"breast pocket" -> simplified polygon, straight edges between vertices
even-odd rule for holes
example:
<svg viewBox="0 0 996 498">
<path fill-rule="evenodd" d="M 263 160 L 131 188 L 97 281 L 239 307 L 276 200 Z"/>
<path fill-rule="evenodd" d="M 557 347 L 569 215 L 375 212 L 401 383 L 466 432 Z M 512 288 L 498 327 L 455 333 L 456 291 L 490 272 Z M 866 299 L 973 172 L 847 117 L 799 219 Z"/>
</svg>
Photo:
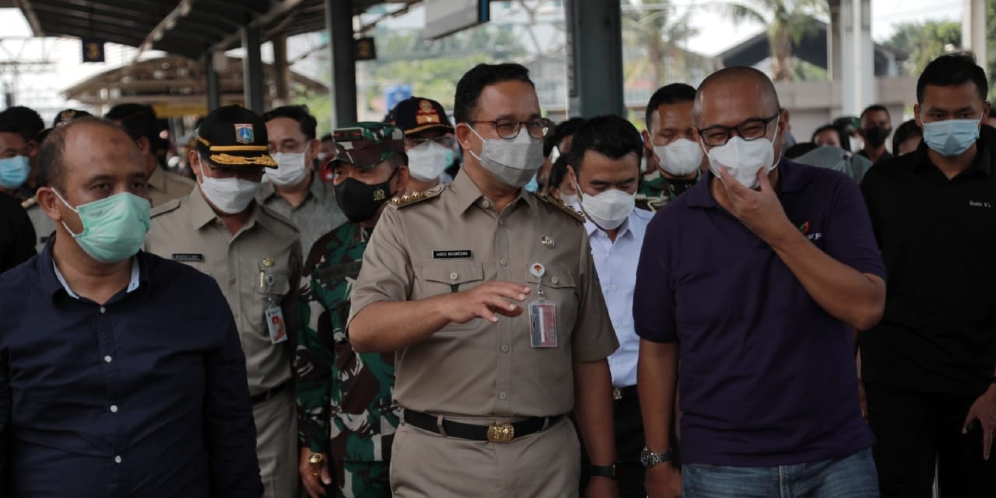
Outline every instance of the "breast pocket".
<svg viewBox="0 0 996 498">
<path fill-rule="evenodd" d="M 432 261 L 424 264 L 423 268 L 424 292 L 422 298 L 426 298 L 466 291 L 474 288 L 483 283 L 484 277 L 483 263 L 471 261 Z M 472 320 L 465 324 L 451 324 L 443 328 L 440 332 L 470 330 L 478 327 L 482 323 L 480 318 Z"/>
<path fill-rule="evenodd" d="M 534 291 L 526 298 L 529 302 L 541 299 L 556 303 L 556 317 L 558 334 L 562 337 L 573 330 L 577 316 L 577 312 L 579 304 L 578 288 L 574 274 L 561 267 L 547 266 L 542 277 L 537 277 L 527 270 L 525 280 Z M 539 283 L 539 291 L 536 289 Z M 542 296 L 538 295 L 542 291 Z"/>
</svg>

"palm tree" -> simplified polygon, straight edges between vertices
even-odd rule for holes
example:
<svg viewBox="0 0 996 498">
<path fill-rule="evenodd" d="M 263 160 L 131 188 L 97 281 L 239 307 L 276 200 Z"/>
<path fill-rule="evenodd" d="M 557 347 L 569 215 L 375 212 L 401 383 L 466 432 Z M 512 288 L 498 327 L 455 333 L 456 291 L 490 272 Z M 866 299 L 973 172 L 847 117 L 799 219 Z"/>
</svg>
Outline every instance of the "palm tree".
<svg viewBox="0 0 996 498">
<path fill-rule="evenodd" d="M 640 48 L 645 51 L 645 55 L 637 64 L 631 74 L 638 75 L 649 74 L 653 89 L 665 84 L 665 57 L 670 55 L 672 60 L 678 60 L 683 53 L 678 48 L 679 44 L 696 34 L 697 30 L 690 26 L 689 19 L 691 8 L 679 16 L 668 0 L 658 0 L 652 6 L 644 4 L 643 0 L 627 0 L 623 12 L 623 35 L 627 46 Z"/>
<path fill-rule="evenodd" d="M 720 5 L 721 12 L 738 24 L 745 21 L 755 21 L 768 25 L 768 36 L 773 66 L 773 81 L 786 81 L 791 79 L 791 71 L 792 45 L 799 43 L 802 37 L 818 29 L 816 15 L 828 16 L 829 10 L 827 0 L 753 0 L 748 3 L 739 3 L 733 2 Z"/>
</svg>

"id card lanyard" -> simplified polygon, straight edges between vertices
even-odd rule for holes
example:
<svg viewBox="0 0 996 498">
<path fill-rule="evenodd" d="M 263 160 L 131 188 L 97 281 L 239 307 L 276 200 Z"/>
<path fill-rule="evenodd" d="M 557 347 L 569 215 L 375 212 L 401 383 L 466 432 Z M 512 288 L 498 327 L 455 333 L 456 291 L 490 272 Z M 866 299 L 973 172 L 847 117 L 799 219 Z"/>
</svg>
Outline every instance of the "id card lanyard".
<svg viewBox="0 0 996 498">
<path fill-rule="evenodd" d="M 261 269 L 260 276 L 260 286 L 265 292 L 267 296 L 267 306 L 264 311 L 265 319 L 272 344 L 277 344 L 287 340 L 287 333 L 281 307 L 274 301 L 272 293 L 275 279 L 273 275 Z"/>
<path fill-rule="evenodd" d="M 537 278 L 537 299 L 528 305 L 530 322 L 531 347 L 536 348 L 556 348 L 558 344 L 556 325 L 556 304 L 545 299 L 545 293 L 542 286 L 542 278 L 545 274 L 545 267 L 539 263 L 534 263 L 530 268 L 530 273 Z"/>
</svg>

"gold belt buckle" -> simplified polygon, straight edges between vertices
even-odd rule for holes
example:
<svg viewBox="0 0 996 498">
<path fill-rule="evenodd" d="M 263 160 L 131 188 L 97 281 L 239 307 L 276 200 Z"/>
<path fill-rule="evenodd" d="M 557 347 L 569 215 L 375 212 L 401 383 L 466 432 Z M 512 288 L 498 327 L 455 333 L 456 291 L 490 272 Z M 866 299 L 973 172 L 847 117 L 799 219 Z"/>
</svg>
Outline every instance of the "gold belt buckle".
<svg viewBox="0 0 996 498">
<path fill-rule="evenodd" d="M 612 395 L 614 400 L 617 401 L 623 399 L 623 395 L 621 389 L 617 388 L 613 388 Z"/>
<path fill-rule="evenodd" d="M 488 427 L 487 437 L 488 441 L 494 443 L 506 443 L 510 441 L 514 438 L 514 427 L 510 424 L 501 424 L 499 425 L 492 425 Z"/>
</svg>

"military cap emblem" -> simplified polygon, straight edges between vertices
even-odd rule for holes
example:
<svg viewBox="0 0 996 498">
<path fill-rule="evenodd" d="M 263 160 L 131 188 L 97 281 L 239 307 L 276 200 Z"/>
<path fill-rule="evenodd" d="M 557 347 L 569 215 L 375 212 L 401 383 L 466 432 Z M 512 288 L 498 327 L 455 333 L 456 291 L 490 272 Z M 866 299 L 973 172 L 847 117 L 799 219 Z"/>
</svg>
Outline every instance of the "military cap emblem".
<svg viewBox="0 0 996 498">
<path fill-rule="evenodd" d="M 244 144 L 250 144 L 254 142 L 254 136 L 253 125 L 249 123 L 235 123 L 234 125 L 236 133 L 236 142 Z"/>
</svg>

